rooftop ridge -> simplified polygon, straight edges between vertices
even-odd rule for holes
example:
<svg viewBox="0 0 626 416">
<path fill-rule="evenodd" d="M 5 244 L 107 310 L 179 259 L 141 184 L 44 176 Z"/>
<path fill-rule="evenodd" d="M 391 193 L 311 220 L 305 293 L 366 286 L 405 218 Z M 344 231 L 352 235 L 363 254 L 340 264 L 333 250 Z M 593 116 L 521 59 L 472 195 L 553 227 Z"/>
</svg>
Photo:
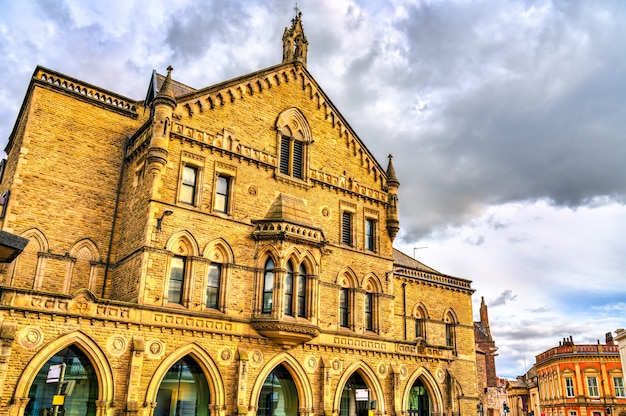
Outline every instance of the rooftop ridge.
<svg viewBox="0 0 626 416">
<path fill-rule="evenodd" d="M 38 65 L 33 76 L 33 80 L 39 83 L 51 86 L 86 99 L 104 107 L 133 116 L 137 117 L 137 101 L 128 98 L 121 95 L 65 75 L 55 71 L 39 66 Z"/>
</svg>

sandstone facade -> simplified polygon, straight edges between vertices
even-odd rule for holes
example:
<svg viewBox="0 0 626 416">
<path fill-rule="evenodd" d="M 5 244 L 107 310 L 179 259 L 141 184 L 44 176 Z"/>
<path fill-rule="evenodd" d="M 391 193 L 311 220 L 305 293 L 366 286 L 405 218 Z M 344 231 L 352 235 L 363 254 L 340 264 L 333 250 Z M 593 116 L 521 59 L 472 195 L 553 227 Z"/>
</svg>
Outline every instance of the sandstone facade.
<svg viewBox="0 0 626 416">
<path fill-rule="evenodd" d="M 478 404 L 470 281 L 442 274 L 393 249 L 391 245 L 398 230 L 398 181 L 391 160 L 382 168 L 306 69 L 307 45 L 299 15 L 285 31 L 283 63 L 200 90 L 173 81 L 170 67 L 166 76 L 153 74 L 147 101 L 135 101 L 40 66 L 36 69 L 8 144 L 0 191 L 4 196 L 1 229 L 30 239 L 22 255 L 2 270 L 0 308 L 0 414 L 17 416 L 53 414 L 80 415 L 247 415 L 260 414 L 347 415 L 360 414 L 473 415 Z M 46 383 L 50 366 L 64 369 L 63 383 Z M 52 396 L 63 396 L 64 404 L 53 407 Z"/>
</svg>

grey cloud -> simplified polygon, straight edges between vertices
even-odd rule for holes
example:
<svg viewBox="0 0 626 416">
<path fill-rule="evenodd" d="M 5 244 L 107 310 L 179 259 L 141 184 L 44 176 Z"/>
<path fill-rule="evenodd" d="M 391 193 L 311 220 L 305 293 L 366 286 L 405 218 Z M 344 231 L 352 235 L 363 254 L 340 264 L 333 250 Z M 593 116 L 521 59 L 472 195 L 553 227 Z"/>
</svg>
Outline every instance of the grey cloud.
<svg viewBox="0 0 626 416">
<path fill-rule="evenodd" d="M 502 306 L 508 303 L 517 299 L 517 295 L 514 295 L 510 289 L 507 289 L 502 292 L 497 298 L 489 302 L 489 305 L 492 307 Z"/>
</svg>

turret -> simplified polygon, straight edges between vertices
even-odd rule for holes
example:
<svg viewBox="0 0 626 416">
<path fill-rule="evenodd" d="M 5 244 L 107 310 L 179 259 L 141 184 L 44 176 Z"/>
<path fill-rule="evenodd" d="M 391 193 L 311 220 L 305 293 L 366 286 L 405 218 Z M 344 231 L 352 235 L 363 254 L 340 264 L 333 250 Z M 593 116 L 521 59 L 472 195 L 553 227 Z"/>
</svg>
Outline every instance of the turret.
<svg viewBox="0 0 626 416">
<path fill-rule="evenodd" d="M 400 184 L 396 176 L 392 161 L 393 156 L 390 153 L 389 158 L 389 162 L 387 170 L 387 185 L 388 199 L 386 229 L 392 241 L 393 241 L 399 230 L 398 200 L 397 192 Z"/>
<path fill-rule="evenodd" d="M 290 28 L 285 28 L 282 40 L 283 40 L 283 58 L 282 62 L 285 63 L 295 61 L 301 61 L 306 67 L 307 59 L 308 41 L 304 33 L 301 17 L 302 13 L 296 8 L 296 15 L 294 19 L 292 19 L 292 24 Z"/>
<path fill-rule="evenodd" d="M 168 161 L 168 150 L 169 134 L 171 127 L 172 115 L 177 103 L 171 87 L 171 75 L 172 67 L 168 66 L 167 71 L 167 75 L 158 93 L 152 102 L 153 112 L 152 137 L 148 151 L 147 160 L 150 172 L 154 175 L 158 174 Z"/>
</svg>

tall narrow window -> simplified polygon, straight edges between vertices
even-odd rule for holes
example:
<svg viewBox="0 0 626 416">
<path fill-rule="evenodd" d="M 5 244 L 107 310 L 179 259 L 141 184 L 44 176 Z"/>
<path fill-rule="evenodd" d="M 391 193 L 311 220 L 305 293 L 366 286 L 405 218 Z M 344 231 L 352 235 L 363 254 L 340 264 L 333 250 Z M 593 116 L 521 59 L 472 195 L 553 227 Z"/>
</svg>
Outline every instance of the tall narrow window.
<svg viewBox="0 0 626 416">
<path fill-rule="evenodd" d="M 180 201 L 189 204 L 194 205 L 196 197 L 197 187 L 198 168 L 193 166 L 185 165 L 183 169 L 183 174 L 181 187 L 180 194 Z"/>
<path fill-rule="evenodd" d="M 221 269 L 221 265 L 217 263 L 211 263 L 208 268 L 207 284 L 206 289 L 206 308 L 212 308 L 217 309 L 219 305 L 219 293 L 220 289 Z"/>
<path fill-rule="evenodd" d="M 273 300 L 274 276 L 274 264 L 272 259 L 268 259 L 265 266 L 264 275 L 263 291 L 262 304 L 262 313 L 266 314 L 272 312 Z"/>
<path fill-rule="evenodd" d="M 339 323 L 341 327 L 349 327 L 349 292 L 347 288 L 340 288 L 339 315 Z"/>
<path fill-rule="evenodd" d="M 599 393 L 597 379 L 595 376 L 588 376 L 587 378 L 586 376 L 589 397 L 599 397 Z"/>
<path fill-rule="evenodd" d="M 221 175 L 217 175 L 216 186 L 215 199 L 214 210 L 223 213 L 228 213 L 229 206 L 229 202 L 230 186 L 231 178 L 227 176 Z"/>
<path fill-rule="evenodd" d="M 565 377 L 566 397 L 575 397 L 574 386 L 573 378 L 571 377 Z"/>
<path fill-rule="evenodd" d="M 303 174 L 303 143 L 300 141 L 294 141 L 293 144 L 292 170 L 292 174 L 295 178 L 302 179 L 303 177 L 302 172 Z"/>
<path fill-rule="evenodd" d="M 365 228 L 365 249 L 371 251 L 375 251 L 375 220 L 371 219 L 366 219 Z"/>
<path fill-rule="evenodd" d="M 304 159 L 304 143 L 291 137 L 286 136 L 282 136 L 280 144 L 280 174 L 292 176 L 295 178 L 303 179 Z"/>
<path fill-rule="evenodd" d="M 351 246 L 353 245 L 352 234 L 352 213 L 345 211 L 342 212 L 341 236 L 341 242 L 346 245 Z"/>
<path fill-rule="evenodd" d="M 168 302 L 182 304 L 183 296 L 183 287 L 185 271 L 185 257 L 179 256 L 175 256 L 171 259 L 170 270 L 170 274 L 168 288 Z"/>
<path fill-rule="evenodd" d="M 365 302 L 364 306 L 365 316 L 365 330 L 373 330 L 373 294 L 368 292 L 365 295 Z"/>
<path fill-rule="evenodd" d="M 452 323 L 446 323 L 445 330 L 446 328 L 446 345 L 449 347 L 454 347 L 454 341 L 455 343 L 454 336 L 454 324 Z"/>
<path fill-rule="evenodd" d="M 626 393 L 625 388 L 624 381 L 623 377 L 613 377 L 613 381 L 615 394 L 615 397 L 623 398 L 626 397 Z"/>
<path fill-rule="evenodd" d="M 294 272 L 291 262 L 287 262 L 287 270 L 285 278 L 284 301 L 284 313 L 287 315 L 293 315 L 293 294 Z"/>
<path fill-rule="evenodd" d="M 306 269 L 302 263 L 299 268 L 298 274 L 297 285 L 297 311 L 298 317 L 306 317 Z"/>
<path fill-rule="evenodd" d="M 280 152 L 281 150 L 280 159 L 280 173 L 286 175 L 290 175 L 290 150 L 291 138 L 284 135 L 281 139 L 281 145 Z"/>
<path fill-rule="evenodd" d="M 422 337 L 420 338 L 426 339 L 425 322 L 423 318 L 419 317 L 418 316 L 415 320 L 415 337 L 417 338 Z"/>
</svg>

